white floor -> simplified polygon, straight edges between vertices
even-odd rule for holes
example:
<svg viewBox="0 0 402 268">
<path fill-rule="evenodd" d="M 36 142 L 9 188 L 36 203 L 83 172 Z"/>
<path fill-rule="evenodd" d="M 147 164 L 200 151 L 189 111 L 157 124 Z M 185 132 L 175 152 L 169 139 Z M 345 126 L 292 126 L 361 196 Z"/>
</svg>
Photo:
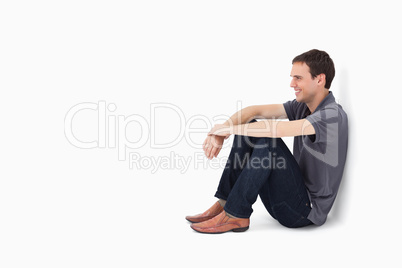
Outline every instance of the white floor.
<svg viewBox="0 0 402 268">
<path fill-rule="evenodd" d="M 250 229 L 243 233 L 229 233 L 214 235 L 201 234 L 192 230 L 184 217 L 205 210 L 216 200 L 212 197 L 218 179 L 165 176 L 170 172 L 145 178 L 109 173 L 101 164 L 97 170 L 90 170 L 101 163 L 94 163 L 79 171 L 77 163 L 60 175 L 42 184 L 34 179 L 24 185 L 8 185 L 19 188 L 5 198 L 9 203 L 3 203 L 2 240 L 2 261 L 9 267 L 25 267 L 37 262 L 42 267 L 138 267 L 180 266 L 190 265 L 196 267 L 232 265 L 238 267 L 258 265 L 292 267 L 310 267 L 314 262 L 330 267 L 339 267 L 350 263 L 389 267 L 397 267 L 399 250 L 397 245 L 401 233 L 398 223 L 384 220 L 372 213 L 364 215 L 356 208 L 344 209 L 355 202 L 337 204 L 346 211 L 336 211 L 323 226 L 298 229 L 287 229 L 271 219 L 259 199 L 255 204 Z M 353 197 L 346 197 L 349 202 Z"/>
</svg>

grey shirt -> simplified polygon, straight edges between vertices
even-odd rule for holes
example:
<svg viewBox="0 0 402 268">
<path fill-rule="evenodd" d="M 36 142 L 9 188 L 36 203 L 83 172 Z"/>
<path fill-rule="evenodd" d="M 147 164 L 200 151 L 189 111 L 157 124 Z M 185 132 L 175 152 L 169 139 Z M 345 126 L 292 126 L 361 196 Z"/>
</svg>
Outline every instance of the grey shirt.
<svg viewBox="0 0 402 268">
<path fill-rule="evenodd" d="M 321 225 L 325 223 L 328 214 L 335 200 L 342 177 L 346 159 L 348 140 L 348 120 L 346 114 L 340 105 L 336 103 L 332 91 L 328 94 L 311 115 L 306 103 L 300 103 L 295 100 L 284 103 L 284 107 L 288 116 L 289 120 L 297 120 L 305 118 L 311 123 L 315 130 L 315 135 L 303 135 L 294 137 L 294 144 L 293 153 L 296 160 L 301 168 L 311 201 L 312 209 L 308 217 L 314 224 Z"/>
</svg>

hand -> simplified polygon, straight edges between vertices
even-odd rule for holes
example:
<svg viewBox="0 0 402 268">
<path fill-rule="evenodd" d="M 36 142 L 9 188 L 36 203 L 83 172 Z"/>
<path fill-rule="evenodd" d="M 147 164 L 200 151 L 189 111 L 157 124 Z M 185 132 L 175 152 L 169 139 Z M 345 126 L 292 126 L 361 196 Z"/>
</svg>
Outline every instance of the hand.
<svg viewBox="0 0 402 268">
<path fill-rule="evenodd" d="M 222 147 L 222 145 L 224 141 L 228 136 L 227 137 L 212 135 L 208 135 L 203 144 L 203 148 L 205 155 L 208 159 L 212 159 L 213 157 L 217 157 Z"/>
</svg>

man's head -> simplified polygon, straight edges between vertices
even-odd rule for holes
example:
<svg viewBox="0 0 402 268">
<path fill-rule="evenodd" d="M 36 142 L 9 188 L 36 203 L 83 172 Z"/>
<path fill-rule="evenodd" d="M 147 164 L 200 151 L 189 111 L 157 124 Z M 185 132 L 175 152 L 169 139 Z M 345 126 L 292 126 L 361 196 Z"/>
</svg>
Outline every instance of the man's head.
<svg viewBox="0 0 402 268">
<path fill-rule="evenodd" d="M 333 79 L 335 75 L 335 69 L 333 61 L 330 57 L 325 51 L 321 51 L 316 49 L 311 50 L 306 52 L 302 54 L 297 56 L 293 59 L 292 64 L 297 62 L 304 63 L 309 67 L 311 75 L 313 79 L 319 75 L 324 73 L 326 82 L 324 87 L 329 90 Z"/>
<path fill-rule="evenodd" d="M 314 96 L 324 90 L 328 90 L 330 87 L 335 74 L 335 69 L 333 61 L 326 52 L 314 49 L 297 56 L 293 59 L 292 64 L 293 64 L 291 74 L 292 80 L 290 86 L 295 89 L 296 97 L 296 101 L 309 103 Z"/>
</svg>

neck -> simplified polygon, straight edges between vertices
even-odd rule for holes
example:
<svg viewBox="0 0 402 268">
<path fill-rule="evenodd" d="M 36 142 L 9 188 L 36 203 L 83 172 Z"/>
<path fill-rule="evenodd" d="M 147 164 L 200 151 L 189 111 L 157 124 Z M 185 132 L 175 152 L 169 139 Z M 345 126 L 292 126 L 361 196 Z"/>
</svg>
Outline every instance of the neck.
<svg viewBox="0 0 402 268">
<path fill-rule="evenodd" d="M 318 106 L 324 99 L 329 93 L 329 90 L 325 89 L 321 91 L 317 94 L 311 102 L 307 103 L 306 104 L 312 114 L 315 111 Z"/>
</svg>

